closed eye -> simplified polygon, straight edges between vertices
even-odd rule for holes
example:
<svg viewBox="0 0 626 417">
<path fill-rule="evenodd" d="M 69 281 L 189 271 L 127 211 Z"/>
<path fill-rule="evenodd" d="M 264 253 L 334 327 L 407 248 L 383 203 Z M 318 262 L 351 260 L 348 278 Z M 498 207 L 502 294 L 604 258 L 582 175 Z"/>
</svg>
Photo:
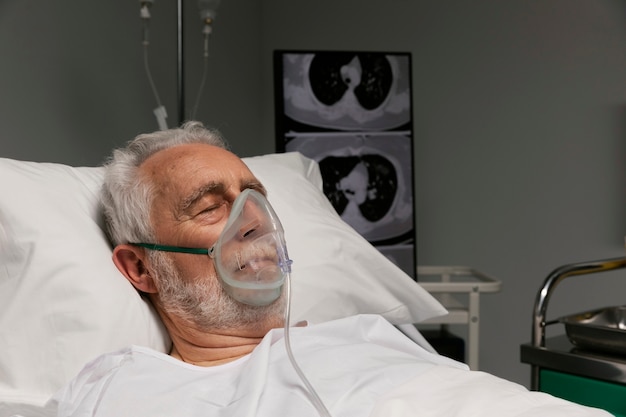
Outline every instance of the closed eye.
<svg viewBox="0 0 626 417">
<path fill-rule="evenodd" d="M 199 210 L 194 216 L 198 220 L 202 222 L 211 224 L 220 221 L 227 213 L 228 202 L 221 202 L 217 204 L 213 204 Z"/>
</svg>

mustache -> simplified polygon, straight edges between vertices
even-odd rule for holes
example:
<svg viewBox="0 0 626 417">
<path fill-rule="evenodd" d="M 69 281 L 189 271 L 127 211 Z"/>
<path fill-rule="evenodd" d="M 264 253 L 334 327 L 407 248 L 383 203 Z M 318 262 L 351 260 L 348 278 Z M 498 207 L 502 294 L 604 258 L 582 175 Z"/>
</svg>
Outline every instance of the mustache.
<svg viewBox="0 0 626 417">
<path fill-rule="evenodd" d="M 267 242 L 255 242 L 257 243 L 248 244 L 232 250 L 225 265 L 230 272 L 237 275 L 246 274 L 253 274 L 262 269 L 272 265 L 278 266 L 278 255 L 277 248 L 273 245 Z"/>
</svg>

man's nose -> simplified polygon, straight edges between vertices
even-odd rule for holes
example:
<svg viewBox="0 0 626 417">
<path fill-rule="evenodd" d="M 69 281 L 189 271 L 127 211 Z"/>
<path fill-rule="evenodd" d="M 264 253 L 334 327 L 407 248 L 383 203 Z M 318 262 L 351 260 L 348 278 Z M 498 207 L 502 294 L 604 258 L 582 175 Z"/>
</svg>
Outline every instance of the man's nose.
<svg viewBox="0 0 626 417">
<path fill-rule="evenodd" d="M 261 211 L 258 206 L 251 201 L 247 201 L 242 212 L 243 221 L 241 226 L 239 230 L 239 237 L 242 239 L 254 237 L 255 234 L 258 234 L 263 227 L 263 216 Z"/>
</svg>

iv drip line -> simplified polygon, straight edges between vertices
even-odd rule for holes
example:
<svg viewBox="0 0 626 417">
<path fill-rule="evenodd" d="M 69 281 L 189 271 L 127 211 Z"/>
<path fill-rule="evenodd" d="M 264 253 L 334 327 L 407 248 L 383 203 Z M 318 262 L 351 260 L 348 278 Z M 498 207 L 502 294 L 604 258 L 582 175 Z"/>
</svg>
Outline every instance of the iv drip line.
<svg viewBox="0 0 626 417">
<path fill-rule="evenodd" d="M 162 104 L 150 70 L 148 53 L 149 39 L 149 22 L 150 18 L 149 7 L 152 1 L 142 1 L 140 15 L 143 21 L 143 39 L 142 43 L 143 47 L 143 55 L 144 67 L 151 89 L 156 101 L 157 106 L 153 111 L 160 129 L 163 130 L 168 129 L 166 120 L 167 114 L 165 107 Z"/>
<path fill-rule="evenodd" d="M 161 130 L 167 129 L 167 124 L 165 120 L 167 114 L 165 108 L 161 103 L 159 96 L 150 71 L 148 60 L 148 45 L 144 43 L 144 66 L 148 80 L 157 103 L 157 107 L 153 110 L 158 123 Z"/>
<path fill-rule="evenodd" d="M 200 85 L 198 89 L 196 98 L 192 114 L 192 120 L 195 120 L 199 105 L 200 101 L 204 88 L 207 76 L 208 71 L 209 51 L 209 37 L 210 33 L 204 30 L 204 44 L 203 65 L 203 69 L 201 81 Z"/>
<path fill-rule="evenodd" d="M 198 6 L 200 13 L 200 17 L 203 23 L 202 33 L 204 38 L 203 61 L 203 69 L 201 81 L 199 88 L 198 88 L 195 102 L 192 113 L 192 119 L 196 118 L 197 113 L 200 101 L 204 88 L 208 71 L 209 49 L 209 40 L 213 30 L 212 26 L 215 20 L 218 8 L 222 0 L 198 0 Z"/>
</svg>

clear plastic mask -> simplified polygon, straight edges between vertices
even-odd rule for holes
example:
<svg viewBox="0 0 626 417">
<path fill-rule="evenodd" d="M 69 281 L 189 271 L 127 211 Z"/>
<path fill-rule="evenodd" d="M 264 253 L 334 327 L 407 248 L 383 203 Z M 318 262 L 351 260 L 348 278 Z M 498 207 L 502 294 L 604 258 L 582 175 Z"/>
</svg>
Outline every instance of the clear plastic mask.
<svg viewBox="0 0 626 417">
<path fill-rule="evenodd" d="M 267 199 L 257 191 L 246 189 L 235 199 L 227 222 L 217 241 L 209 251 L 209 255 L 214 261 L 216 272 L 228 294 L 242 303 L 259 306 L 270 304 L 280 296 L 286 277 L 290 270 L 291 261 L 288 256 L 282 225 Z"/>
</svg>

